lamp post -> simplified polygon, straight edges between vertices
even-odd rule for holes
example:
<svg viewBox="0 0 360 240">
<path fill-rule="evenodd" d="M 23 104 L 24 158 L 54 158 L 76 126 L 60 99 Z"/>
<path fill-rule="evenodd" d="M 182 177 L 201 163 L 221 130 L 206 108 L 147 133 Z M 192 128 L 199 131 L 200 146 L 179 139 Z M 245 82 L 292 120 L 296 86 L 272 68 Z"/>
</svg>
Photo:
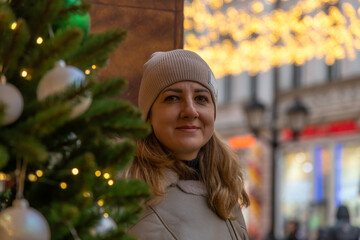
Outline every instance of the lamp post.
<svg viewBox="0 0 360 240">
<path fill-rule="evenodd" d="M 278 69 L 274 68 L 273 91 L 273 99 L 272 103 L 270 128 L 271 138 L 267 142 L 271 149 L 271 204 L 270 202 L 271 210 L 271 222 L 270 231 L 267 237 L 270 240 L 276 239 L 276 220 L 277 204 L 276 200 L 277 186 L 277 163 L 278 165 L 277 156 L 277 152 L 279 144 L 278 138 L 279 132 L 277 128 L 278 110 L 278 102 L 277 98 L 278 92 Z M 250 102 L 244 107 L 248 122 L 248 125 L 250 129 L 257 138 L 261 138 L 261 130 L 264 125 L 264 121 L 265 105 L 256 99 L 256 94 L 254 94 Z M 307 108 L 302 103 L 299 98 L 295 98 L 293 105 L 289 107 L 286 113 L 287 115 L 289 125 L 293 133 L 293 139 L 296 140 L 299 134 L 305 125 L 307 120 L 308 112 Z M 257 81 L 257 79 L 253 77 L 252 81 Z M 252 83 L 253 86 L 256 86 L 256 83 Z"/>
<path fill-rule="evenodd" d="M 289 125 L 290 126 L 293 133 L 293 140 L 297 140 L 298 137 L 301 131 L 306 124 L 309 112 L 305 105 L 303 104 L 299 98 L 295 98 L 293 105 L 288 108 L 287 110 L 287 114 Z"/>
<path fill-rule="evenodd" d="M 247 116 L 248 122 L 249 127 L 256 137 L 259 137 L 260 129 L 262 128 L 264 115 L 265 111 L 265 105 L 260 102 L 255 98 L 251 98 L 253 99 L 245 106 L 245 112 Z"/>
</svg>

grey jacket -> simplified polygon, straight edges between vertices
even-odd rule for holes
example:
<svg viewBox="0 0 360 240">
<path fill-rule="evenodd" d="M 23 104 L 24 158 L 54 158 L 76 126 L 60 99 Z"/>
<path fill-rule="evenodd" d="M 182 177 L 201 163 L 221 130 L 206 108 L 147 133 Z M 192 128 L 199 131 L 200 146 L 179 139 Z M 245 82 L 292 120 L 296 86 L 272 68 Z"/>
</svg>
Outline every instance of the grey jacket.
<svg viewBox="0 0 360 240">
<path fill-rule="evenodd" d="M 139 222 L 129 229 L 129 233 L 140 240 L 241 240 L 249 240 L 243 216 L 239 207 L 233 211 L 238 217 L 236 221 L 228 220 L 225 221 L 217 216 L 208 206 L 207 201 L 207 195 L 205 187 L 201 182 L 189 180 L 185 181 L 176 179 L 173 175 L 167 184 L 167 194 L 159 203 L 147 207 Z"/>
</svg>

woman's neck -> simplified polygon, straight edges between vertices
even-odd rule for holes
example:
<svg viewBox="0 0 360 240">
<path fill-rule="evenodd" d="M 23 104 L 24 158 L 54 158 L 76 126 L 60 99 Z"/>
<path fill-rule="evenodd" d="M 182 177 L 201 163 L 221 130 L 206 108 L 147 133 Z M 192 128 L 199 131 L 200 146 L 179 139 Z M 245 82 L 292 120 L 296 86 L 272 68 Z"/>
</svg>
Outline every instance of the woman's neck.
<svg viewBox="0 0 360 240">
<path fill-rule="evenodd" d="M 195 159 L 189 160 L 182 160 L 183 164 L 184 163 L 189 167 L 197 171 L 198 173 L 199 169 L 199 159 L 197 156 Z"/>
</svg>

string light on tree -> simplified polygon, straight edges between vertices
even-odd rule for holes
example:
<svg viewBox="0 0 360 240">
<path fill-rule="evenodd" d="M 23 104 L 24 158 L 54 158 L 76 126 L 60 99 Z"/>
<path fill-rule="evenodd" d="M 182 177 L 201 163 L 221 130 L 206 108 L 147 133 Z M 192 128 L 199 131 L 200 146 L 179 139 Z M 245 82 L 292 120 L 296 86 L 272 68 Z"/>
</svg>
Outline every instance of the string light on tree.
<svg viewBox="0 0 360 240">
<path fill-rule="evenodd" d="M 38 170 L 37 169 L 36 174 L 38 177 L 42 177 L 43 175 L 43 171 L 42 170 Z"/>
<path fill-rule="evenodd" d="M 86 191 L 84 192 L 83 193 L 83 197 L 87 198 L 91 196 L 91 193 L 87 191 Z"/>
<path fill-rule="evenodd" d="M 67 188 L 67 183 L 65 182 L 61 182 L 60 184 L 60 188 L 64 190 Z"/>
<path fill-rule="evenodd" d="M 38 37 L 36 40 L 36 42 L 39 46 L 40 45 L 43 43 L 43 38 L 42 37 Z"/>
<path fill-rule="evenodd" d="M 73 175 L 78 175 L 79 174 L 79 170 L 77 168 L 73 168 L 71 172 L 72 172 Z"/>
<path fill-rule="evenodd" d="M 28 178 L 30 182 L 36 182 L 37 180 L 37 176 L 35 174 L 31 173 L 29 175 L 28 173 Z"/>
<path fill-rule="evenodd" d="M 0 181 L 3 181 L 7 180 L 7 174 L 3 173 L 5 172 L 0 172 Z"/>
<path fill-rule="evenodd" d="M 100 172 L 102 171 L 99 170 L 95 171 L 95 175 L 96 177 L 100 177 L 102 173 Z"/>
<path fill-rule="evenodd" d="M 102 207 L 104 204 L 104 200 L 101 199 L 97 201 L 98 206 Z"/>
<path fill-rule="evenodd" d="M 13 22 L 10 27 L 12 29 L 10 30 L 15 30 L 17 27 L 17 23 L 15 22 Z"/>
<path fill-rule="evenodd" d="M 111 186 L 115 183 L 114 182 L 111 178 L 109 181 L 108 179 L 108 185 Z"/>
<path fill-rule="evenodd" d="M 22 70 L 24 71 L 21 71 L 21 77 L 25 78 L 29 75 L 28 74 L 26 70 Z"/>
</svg>

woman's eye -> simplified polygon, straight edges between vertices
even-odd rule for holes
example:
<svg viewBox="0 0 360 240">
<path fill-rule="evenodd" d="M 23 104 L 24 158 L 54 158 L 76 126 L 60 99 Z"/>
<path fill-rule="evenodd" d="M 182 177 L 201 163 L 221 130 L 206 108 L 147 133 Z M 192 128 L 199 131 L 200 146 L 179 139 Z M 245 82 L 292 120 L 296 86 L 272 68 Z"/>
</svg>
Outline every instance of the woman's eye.
<svg viewBox="0 0 360 240">
<path fill-rule="evenodd" d="M 180 98 L 178 96 L 172 95 L 171 96 L 167 96 L 164 101 L 168 102 L 175 101 L 176 101 Z"/>
<path fill-rule="evenodd" d="M 196 99 L 196 101 L 206 103 L 204 102 L 208 102 L 208 97 L 204 96 L 198 96 L 194 99 Z"/>
</svg>

